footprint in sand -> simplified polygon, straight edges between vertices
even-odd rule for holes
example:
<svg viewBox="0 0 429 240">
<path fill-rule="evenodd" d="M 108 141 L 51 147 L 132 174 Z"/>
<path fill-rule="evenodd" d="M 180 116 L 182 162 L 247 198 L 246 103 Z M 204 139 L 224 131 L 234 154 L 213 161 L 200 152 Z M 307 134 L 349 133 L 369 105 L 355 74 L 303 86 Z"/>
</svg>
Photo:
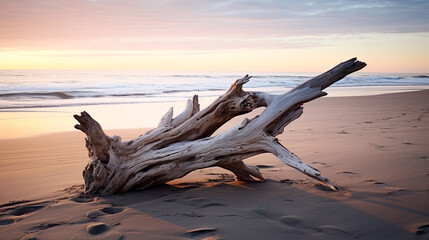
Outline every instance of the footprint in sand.
<svg viewBox="0 0 429 240">
<path fill-rule="evenodd" d="M 105 215 L 105 213 L 100 211 L 101 210 L 90 210 L 92 211 L 88 211 L 86 214 L 87 217 L 91 219 L 95 219 L 101 216 Z"/>
<path fill-rule="evenodd" d="M 124 211 L 124 208 L 119 207 L 115 207 L 111 206 L 112 207 L 107 207 L 100 209 L 92 210 L 87 212 L 86 216 L 91 219 L 95 219 L 106 214 L 116 214 L 121 212 Z"/>
<path fill-rule="evenodd" d="M 84 203 L 93 202 L 94 200 L 95 199 L 91 197 L 87 198 L 89 197 L 74 197 L 76 198 L 72 198 L 71 200 L 78 203 Z"/>
<path fill-rule="evenodd" d="M 7 225 L 11 224 L 15 222 L 13 219 L 3 219 L 1 220 L 0 221 L 0 226 Z"/>
<path fill-rule="evenodd" d="M 23 206 L 17 207 L 13 209 L 8 212 L 10 215 L 19 216 L 27 214 L 38 210 L 45 207 L 46 206 L 40 205 L 30 205 L 26 206 Z"/>
<path fill-rule="evenodd" d="M 215 234 L 213 233 L 217 230 L 214 228 L 196 228 L 198 229 L 193 229 L 188 231 L 185 233 L 187 236 L 194 237 L 200 237 L 201 235 L 208 234 Z"/>
<path fill-rule="evenodd" d="M 108 230 L 108 226 L 106 224 L 102 223 L 92 223 L 88 225 L 86 229 L 87 229 L 87 232 L 93 235 L 97 235 L 102 233 Z"/>
<path fill-rule="evenodd" d="M 125 209 L 124 208 L 118 207 L 107 207 L 100 210 L 103 212 L 109 214 L 116 214 L 121 212 Z"/>
<path fill-rule="evenodd" d="M 424 235 L 429 234 L 429 224 L 425 224 L 425 225 L 420 226 L 417 228 L 416 235 Z"/>
</svg>

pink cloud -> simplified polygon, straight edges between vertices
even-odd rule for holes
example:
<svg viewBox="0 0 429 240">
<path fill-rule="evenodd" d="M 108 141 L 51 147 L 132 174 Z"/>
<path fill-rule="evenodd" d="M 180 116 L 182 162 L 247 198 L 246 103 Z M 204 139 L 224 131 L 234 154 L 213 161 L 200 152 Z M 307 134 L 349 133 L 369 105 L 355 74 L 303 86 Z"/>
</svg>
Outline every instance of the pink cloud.
<svg viewBox="0 0 429 240">
<path fill-rule="evenodd" d="M 399 2 L 389 2 L 379 1 L 375 4 L 369 0 L 361 2 L 323 1 L 312 4 L 306 1 L 243 1 L 167 0 L 163 1 L 153 0 L 138 1 L 134 0 L 125 1 L 113 0 L 66 0 L 62 1 L 52 0 L 16 0 L 0 2 L 0 49 L 9 48 L 31 49 L 102 50 L 191 49 L 253 47 L 282 47 L 299 46 L 292 40 L 285 42 L 284 38 L 315 35 L 374 32 L 429 32 L 426 14 L 429 9 L 429 4 L 423 1 L 407 2 L 407 9 Z M 316 46 L 324 42 L 311 41 Z M 308 41 L 302 46 L 311 46 Z"/>
</svg>

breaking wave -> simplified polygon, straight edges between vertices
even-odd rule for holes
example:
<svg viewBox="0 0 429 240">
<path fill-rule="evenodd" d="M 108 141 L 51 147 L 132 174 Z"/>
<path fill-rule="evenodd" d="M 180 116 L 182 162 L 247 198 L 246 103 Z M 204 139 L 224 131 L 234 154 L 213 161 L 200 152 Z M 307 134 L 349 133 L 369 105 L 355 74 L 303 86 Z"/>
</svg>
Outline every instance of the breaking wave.
<svg viewBox="0 0 429 240">
<path fill-rule="evenodd" d="M 1 70 L 0 75 L 0 109 L 48 107 L 111 104 L 116 104 L 167 101 L 181 101 L 185 98 L 189 98 L 196 94 L 201 98 L 219 96 L 221 91 L 227 91 L 232 83 L 243 75 L 227 73 L 202 74 L 198 73 L 182 74 L 149 73 L 143 72 L 119 72 L 97 71 L 63 71 Z M 423 74 L 353 74 L 338 82 L 331 87 L 388 86 L 429 86 L 429 75 Z M 294 87 L 318 74 L 310 73 L 271 73 L 269 74 L 254 74 L 251 80 L 243 87 L 248 91 L 263 91 L 274 94 L 281 92 Z"/>
</svg>

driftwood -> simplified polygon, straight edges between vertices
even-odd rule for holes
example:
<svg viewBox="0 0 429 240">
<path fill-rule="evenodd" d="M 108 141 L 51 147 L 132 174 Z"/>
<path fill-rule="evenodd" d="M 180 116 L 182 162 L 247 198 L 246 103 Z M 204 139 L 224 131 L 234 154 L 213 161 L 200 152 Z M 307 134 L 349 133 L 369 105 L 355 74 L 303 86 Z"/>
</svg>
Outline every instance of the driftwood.
<svg viewBox="0 0 429 240">
<path fill-rule="evenodd" d="M 247 181 L 265 180 L 257 167 L 246 165 L 243 160 L 249 157 L 263 153 L 272 153 L 285 163 L 309 176 L 326 184 L 334 190 L 338 189 L 329 179 L 325 177 L 315 168 L 303 162 L 293 153 L 286 148 L 277 140 L 276 136 L 283 132 L 284 127 L 301 115 L 303 111 L 302 104 L 327 94 L 322 90 L 351 73 L 361 69 L 367 65 L 353 58 L 281 95 L 272 95 L 262 92 L 247 92 L 242 89 L 243 85 L 248 82 L 251 77 L 247 75 L 237 80 L 225 94 L 221 96 L 205 109 L 200 112 L 197 95 L 188 101 L 186 110 L 173 119 L 173 108 L 168 111 L 159 123 L 158 127 L 129 142 L 122 142 L 119 136 L 110 137 L 106 135 L 98 122 L 85 112 L 74 116 L 79 123 L 74 127 L 87 134 L 86 145 L 89 152 L 90 161 L 83 172 L 85 183 L 85 192 L 103 194 L 120 193 L 162 184 L 185 175 L 194 170 L 215 166 L 226 169 L 234 173 L 237 179 Z M 259 107 L 267 107 L 260 115 L 250 119 L 246 119 L 240 124 L 216 136 L 211 136 L 218 128 L 235 116 L 247 113 Z"/>
</svg>

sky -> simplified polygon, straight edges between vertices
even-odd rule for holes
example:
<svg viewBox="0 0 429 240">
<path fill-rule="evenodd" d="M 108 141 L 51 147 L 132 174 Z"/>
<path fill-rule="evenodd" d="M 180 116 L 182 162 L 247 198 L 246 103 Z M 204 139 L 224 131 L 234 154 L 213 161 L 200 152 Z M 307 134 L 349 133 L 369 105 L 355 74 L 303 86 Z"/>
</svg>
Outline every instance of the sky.
<svg viewBox="0 0 429 240">
<path fill-rule="evenodd" d="M 349 58 L 356 57 L 368 64 L 364 71 L 374 72 L 429 73 L 429 0 L 405 0 L 401 1 L 373 0 L 348 1 L 344 0 L 322 0 L 318 1 L 294 0 L 215 0 L 27 0 L 0 0 L 0 69 L 50 69 L 113 70 L 182 71 L 225 71 L 310 72 L 324 71 Z"/>
</svg>

